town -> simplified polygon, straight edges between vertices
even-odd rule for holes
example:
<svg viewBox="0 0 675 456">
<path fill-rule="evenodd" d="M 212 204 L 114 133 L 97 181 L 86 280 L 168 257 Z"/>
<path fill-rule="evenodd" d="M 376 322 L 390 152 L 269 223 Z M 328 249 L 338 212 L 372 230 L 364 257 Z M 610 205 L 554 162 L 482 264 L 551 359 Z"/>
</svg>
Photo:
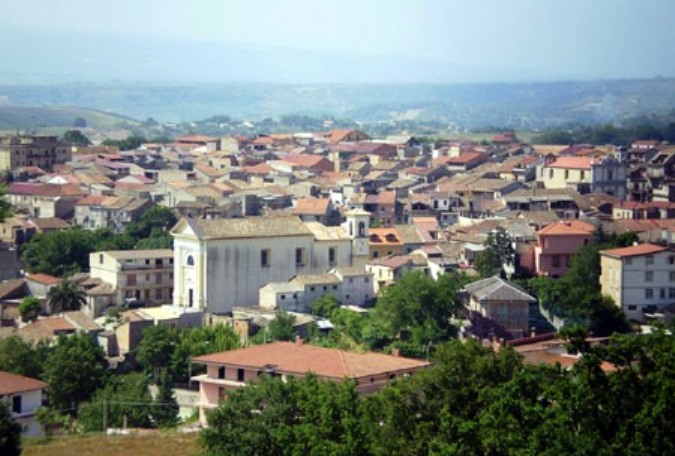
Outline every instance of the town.
<svg viewBox="0 0 675 456">
<path fill-rule="evenodd" d="M 0 218 L 0 394 L 25 437 L 86 432 L 127 433 L 134 429 L 173 428 L 199 433 L 203 447 L 214 453 L 275 454 L 279 444 L 304 454 L 321 448 L 344 454 L 416 454 L 451 451 L 470 454 L 549 450 L 557 453 L 655 448 L 649 454 L 664 454 L 674 449 L 667 415 L 651 409 L 659 404 L 673 412 L 666 384 L 672 388 L 672 323 L 675 312 L 675 147 L 666 141 L 637 137 L 628 144 L 539 144 L 521 140 L 516 131 L 501 131 L 481 141 L 409 135 L 375 137 L 358 129 L 327 129 L 323 131 L 220 136 L 184 134 L 158 142 L 92 144 L 78 129 L 56 136 L 9 134 L 0 139 L 1 207 Z M 574 435 L 559 435 L 542 416 L 583 424 Z M 295 419 L 283 409 L 286 400 L 297 409 Z M 288 427 L 284 442 L 275 426 Z M 362 428 L 361 419 L 381 426 Z"/>
</svg>

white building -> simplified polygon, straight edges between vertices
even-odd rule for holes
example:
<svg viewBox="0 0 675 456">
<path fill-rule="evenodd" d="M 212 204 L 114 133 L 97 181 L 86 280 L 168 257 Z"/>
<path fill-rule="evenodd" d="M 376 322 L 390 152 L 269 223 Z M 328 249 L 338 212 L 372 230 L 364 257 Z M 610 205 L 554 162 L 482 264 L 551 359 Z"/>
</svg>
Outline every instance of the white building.
<svg viewBox="0 0 675 456">
<path fill-rule="evenodd" d="M 22 426 L 24 435 L 29 436 L 37 436 L 41 434 L 41 428 L 35 417 L 36 410 L 42 406 L 44 389 L 47 388 L 47 384 L 41 381 L 27 377 L 6 372 L 0 370 L 0 400 L 6 403 L 13 419 Z"/>
<path fill-rule="evenodd" d="M 643 244 L 628 247 L 601 251 L 601 274 L 600 279 L 602 295 L 611 296 L 615 302 L 626 314 L 630 319 L 642 321 L 645 313 L 652 313 L 675 302 L 675 251 L 661 246 L 650 244 Z"/>
<path fill-rule="evenodd" d="M 202 309 L 210 313 L 220 314 L 232 312 L 233 307 L 251 307 L 259 305 L 259 289 L 270 283 L 287 282 L 296 276 L 326 273 L 329 269 L 352 265 L 353 242 L 360 247 L 363 240 L 367 253 L 367 233 L 362 239 L 356 231 L 350 236 L 342 227 L 328 227 L 316 222 L 303 223 L 298 217 L 289 216 L 209 220 L 184 218 L 170 231 L 174 238 L 174 305 Z M 357 227 L 362 215 L 347 217 Z"/>
</svg>

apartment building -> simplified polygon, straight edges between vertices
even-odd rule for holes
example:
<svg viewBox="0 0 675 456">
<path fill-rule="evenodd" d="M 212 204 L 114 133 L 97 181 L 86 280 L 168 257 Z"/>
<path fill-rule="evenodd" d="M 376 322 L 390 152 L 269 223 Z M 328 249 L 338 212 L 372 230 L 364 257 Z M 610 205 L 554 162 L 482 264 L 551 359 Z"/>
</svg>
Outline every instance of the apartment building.
<svg viewBox="0 0 675 456">
<path fill-rule="evenodd" d="M 600 158 L 595 158 L 588 156 L 562 156 L 547 159 L 545 163 L 538 167 L 537 180 L 545 189 L 573 189 L 581 194 L 592 193 L 605 193 L 621 199 L 625 199 L 626 193 L 627 165 L 611 156 Z"/>
<path fill-rule="evenodd" d="M 71 160 L 71 151 L 70 144 L 60 141 L 57 136 L 12 135 L 8 136 L 0 137 L 0 171 L 10 171 L 22 167 L 33 166 L 38 167 L 46 171 L 52 171 L 55 164 L 62 164 Z"/>
<path fill-rule="evenodd" d="M 154 305 L 167 304 L 172 302 L 174 282 L 174 257 L 172 249 L 155 249 L 151 250 L 138 250 L 104 251 L 90 253 L 90 277 L 99 279 L 108 284 L 114 289 L 114 301 L 119 305 L 134 301 L 142 301 L 147 305 Z"/>
<path fill-rule="evenodd" d="M 631 320 L 643 321 L 646 313 L 652 313 L 675 302 L 675 251 L 662 246 L 651 244 L 642 244 L 628 247 L 601 251 L 601 273 L 600 280 L 602 293 L 613 298 L 617 306 L 621 308 Z"/>
</svg>

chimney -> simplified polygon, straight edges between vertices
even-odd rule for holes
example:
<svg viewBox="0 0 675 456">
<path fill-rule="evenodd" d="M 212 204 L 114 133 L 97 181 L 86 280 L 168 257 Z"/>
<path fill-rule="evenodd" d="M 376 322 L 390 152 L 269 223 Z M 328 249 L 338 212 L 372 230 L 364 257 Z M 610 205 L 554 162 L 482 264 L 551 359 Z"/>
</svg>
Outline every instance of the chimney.
<svg viewBox="0 0 675 456">
<path fill-rule="evenodd" d="M 300 335 L 296 335 L 296 337 L 295 342 L 297 346 L 302 346 L 304 345 L 304 341 L 302 337 Z"/>
<path fill-rule="evenodd" d="M 537 328 L 533 326 L 532 328 L 531 326 L 530 337 L 532 337 L 533 338 L 537 336 L 536 329 Z"/>
<path fill-rule="evenodd" d="M 392 348 L 391 353 L 392 356 L 399 357 L 400 355 L 400 349 L 398 348 Z"/>
</svg>

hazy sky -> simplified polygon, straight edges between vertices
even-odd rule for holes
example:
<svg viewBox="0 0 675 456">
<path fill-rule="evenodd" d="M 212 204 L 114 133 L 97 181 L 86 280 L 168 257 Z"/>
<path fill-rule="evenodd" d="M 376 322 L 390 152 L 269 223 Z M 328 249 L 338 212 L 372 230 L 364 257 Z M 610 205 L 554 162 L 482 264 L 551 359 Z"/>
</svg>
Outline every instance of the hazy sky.
<svg viewBox="0 0 675 456">
<path fill-rule="evenodd" d="M 218 41 L 342 53 L 414 57 L 484 69 L 518 69 L 526 79 L 529 72 L 548 79 L 559 77 L 634 77 L 675 76 L 675 0 L 290 0 L 282 1 L 266 0 L 2 0 L 0 23 L 10 27 L 55 32 L 95 33 L 187 41 Z"/>
</svg>

